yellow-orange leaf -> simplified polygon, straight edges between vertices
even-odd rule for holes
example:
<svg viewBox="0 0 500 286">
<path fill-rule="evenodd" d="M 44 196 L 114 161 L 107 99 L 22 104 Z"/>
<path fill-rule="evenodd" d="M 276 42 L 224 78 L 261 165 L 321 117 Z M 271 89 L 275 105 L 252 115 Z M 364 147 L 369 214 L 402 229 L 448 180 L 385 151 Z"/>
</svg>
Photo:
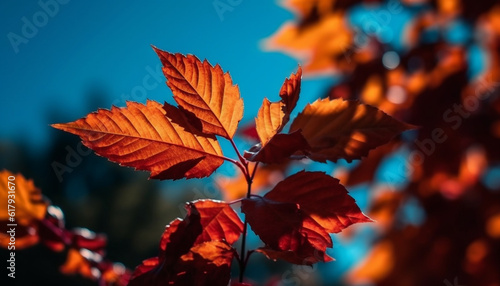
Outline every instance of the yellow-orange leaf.
<svg viewBox="0 0 500 286">
<path fill-rule="evenodd" d="M 192 115 L 190 120 L 201 124 L 200 129 L 203 133 L 219 135 L 228 138 L 232 138 L 237 129 L 237 125 L 243 116 L 243 101 L 240 97 L 239 88 L 234 84 L 228 72 L 224 73 L 222 69 L 218 64 L 214 68 L 207 60 L 201 61 L 196 57 L 192 55 L 173 54 L 154 48 L 160 59 L 163 65 L 163 71 L 166 78 L 168 87 L 172 90 L 175 101 L 186 111 Z M 193 125 L 198 127 L 198 123 Z"/>
<path fill-rule="evenodd" d="M 278 102 L 271 102 L 266 98 L 265 98 L 256 118 L 256 129 L 262 145 L 263 146 L 275 135 L 280 132 L 289 121 L 291 113 L 295 107 L 299 98 L 300 89 L 301 83 L 302 69 L 299 67 L 296 74 L 291 74 L 290 78 L 285 80 L 282 86 L 279 94 L 282 99 Z"/>
<path fill-rule="evenodd" d="M 156 102 L 148 100 L 146 105 L 134 102 L 127 102 L 127 107 L 123 108 L 114 107 L 110 110 L 102 109 L 72 123 L 51 125 L 54 127 L 80 136 L 85 146 L 93 149 L 96 153 L 122 165 L 151 172 L 151 178 L 162 179 L 197 178 L 209 176 L 223 163 L 224 158 L 219 144 L 213 136 L 207 136 L 198 132 L 193 126 L 188 123 L 187 119 L 181 111 L 173 106 L 167 104 L 163 106 Z"/>
<path fill-rule="evenodd" d="M 65 274 L 69 275 L 74 274 L 79 274 L 85 277 L 92 279 L 96 278 L 92 272 L 90 263 L 81 253 L 78 249 L 70 249 L 68 252 L 67 258 L 64 264 L 60 266 L 60 271 Z"/>
<path fill-rule="evenodd" d="M 328 161 L 334 161 L 341 159 L 345 159 L 349 161 L 360 158 L 367 155 L 370 150 L 388 142 L 392 138 L 404 131 L 415 128 L 414 126 L 402 122 L 393 118 L 377 108 L 354 101 L 348 101 L 341 99 L 321 99 L 316 101 L 312 104 L 308 104 L 303 111 L 299 114 L 291 125 L 290 132 L 301 130 L 311 148 L 306 156 L 316 161 L 323 162 Z"/>
<path fill-rule="evenodd" d="M 16 223 L 23 226 L 31 226 L 34 222 L 42 220 L 45 216 L 48 204 L 44 199 L 39 189 L 34 185 L 33 181 L 25 178 L 20 174 L 14 174 L 7 170 L 4 170 L 0 172 L 0 201 L 5 203 L 4 211 L 0 212 L 0 221 L 9 221 L 10 219 L 9 212 L 15 210 L 15 214 L 14 221 L 10 221 L 12 223 Z M 8 209 L 6 205 L 10 205 L 16 208 Z M 13 177 L 13 180 L 8 179 Z"/>
<path fill-rule="evenodd" d="M 310 22 L 305 27 L 292 22 L 288 22 L 282 25 L 280 29 L 266 41 L 266 45 L 267 49 L 280 51 L 288 54 L 304 62 L 304 72 L 309 74 L 331 72 L 334 70 L 343 70 L 342 61 L 349 60 L 351 55 L 349 50 L 353 45 L 353 33 L 346 23 L 343 10 L 328 14 L 314 22 Z M 352 68 L 352 64 L 345 66 L 345 68 Z"/>
</svg>

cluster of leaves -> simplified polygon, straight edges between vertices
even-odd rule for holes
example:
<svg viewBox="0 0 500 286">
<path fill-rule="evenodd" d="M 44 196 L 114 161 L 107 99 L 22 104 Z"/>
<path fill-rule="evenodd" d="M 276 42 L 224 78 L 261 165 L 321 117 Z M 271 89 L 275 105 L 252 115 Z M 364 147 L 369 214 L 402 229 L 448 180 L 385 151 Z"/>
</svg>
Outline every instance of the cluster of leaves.
<svg viewBox="0 0 500 286">
<path fill-rule="evenodd" d="M 12 250 L 22 250 L 38 244 L 42 244 L 54 252 L 64 252 L 67 256 L 65 263 L 60 266 L 60 272 L 69 275 L 78 274 L 96 281 L 103 286 L 126 286 L 131 274 L 121 263 L 114 263 L 105 258 L 105 249 L 108 241 L 104 235 L 95 233 L 85 228 L 78 228 L 70 230 L 65 228 L 64 214 L 58 207 L 51 205 L 32 181 L 25 178 L 20 174 L 14 174 L 4 169 L 0 174 L 4 178 L 15 176 L 15 203 L 11 203 L 15 208 L 15 221 L 17 225 L 15 229 L 15 244 L 11 243 L 9 231 L 10 218 L 6 210 L 0 216 L 0 247 Z M 6 180 L 0 184 L 0 200 L 8 202 L 9 188 Z"/>
<path fill-rule="evenodd" d="M 243 115 L 243 102 L 237 87 L 219 65 L 214 66 L 191 55 L 174 54 L 154 48 L 163 65 L 163 71 L 178 107 L 148 100 L 146 104 L 130 102 L 123 108 L 113 107 L 109 110 L 102 109 L 74 122 L 52 126 L 80 136 L 83 143 L 98 154 L 122 165 L 150 172 L 153 179 L 207 178 L 226 161 L 232 163 L 240 169 L 247 187 L 247 192 L 238 198 L 246 218 L 243 223 L 229 202 L 204 200 L 187 203 L 187 218 L 174 220 L 167 226 L 160 243 L 160 253 L 157 257 L 146 260 L 136 268 L 129 285 L 227 285 L 231 279 L 230 267 L 234 257 L 240 265 L 240 282 L 242 282 L 246 265 L 253 250 L 245 252 L 245 241 L 248 223 L 266 245 L 256 250 L 273 259 L 282 259 L 291 263 L 310 265 L 333 260 L 326 253 L 327 248 L 332 247 L 331 233 L 337 233 L 355 223 L 372 221 L 360 209 L 339 181 L 322 172 L 299 172 L 284 179 L 263 196 L 252 194 L 252 184 L 261 163 L 270 166 L 292 159 L 308 158 L 318 162 L 359 159 L 374 148 L 388 142 L 398 134 L 414 127 L 391 117 L 377 108 L 353 101 L 323 99 L 307 105 L 292 122 L 287 133 L 283 132 L 298 101 L 301 83 L 302 68 L 285 80 L 279 94 L 281 100 L 275 103 L 265 99 L 256 119 L 256 131 L 260 142 L 241 155 L 233 139 Z M 229 140 L 237 153 L 238 159 L 227 158 L 223 153 L 216 136 Z M 242 241 L 240 254 L 231 246 L 241 237 Z"/>
<path fill-rule="evenodd" d="M 341 182 L 349 186 L 368 183 L 373 197 L 368 215 L 378 221 L 377 232 L 381 234 L 370 255 L 346 276 L 346 280 L 354 283 L 367 280 L 379 285 L 427 285 L 439 283 L 445 278 L 460 277 L 460 285 L 493 285 L 500 280 L 498 242 L 500 230 L 500 199 L 497 185 L 486 182 L 490 170 L 500 163 L 500 96 L 500 6 L 497 1 L 439 0 L 366 1 L 308 0 L 286 0 L 283 5 L 296 13 L 297 19 L 284 24 L 268 41 L 268 48 L 287 53 L 304 61 L 304 74 L 333 73 L 337 82 L 323 96 L 330 99 L 359 99 L 397 118 L 419 125 L 418 138 L 409 142 L 395 140 L 371 153 L 369 157 L 351 170 L 338 172 Z M 398 215 L 409 200 L 416 200 L 425 213 L 426 219 L 421 226 L 407 225 L 402 227 Z M 406 150 L 411 156 L 405 160 L 382 181 L 374 177 L 378 167 L 396 150 Z M 365 31 L 362 26 L 389 30 L 402 45 L 398 47 L 384 40 L 377 31 Z M 397 53 L 400 59 L 399 65 L 386 67 L 382 59 L 386 52 Z M 353 25 L 352 14 L 366 8 L 367 17 L 361 27 Z M 410 182 L 396 193 L 390 181 L 400 181 L 407 177 Z M 398 15 L 403 15 L 410 20 L 402 22 Z M 477 67 L 482 65 L 482 70 L 477 73 Z"/>
</svg>

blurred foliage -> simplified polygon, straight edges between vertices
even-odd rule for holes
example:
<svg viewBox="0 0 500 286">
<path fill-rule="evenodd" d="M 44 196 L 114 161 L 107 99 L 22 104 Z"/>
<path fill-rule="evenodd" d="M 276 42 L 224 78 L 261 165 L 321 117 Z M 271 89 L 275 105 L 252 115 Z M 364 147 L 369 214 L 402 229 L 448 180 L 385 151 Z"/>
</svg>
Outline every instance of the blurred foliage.
<svg viewBox="0 0 500 286">
<path fill-rule="evenodd" d="M 342 271 L 319 266 L 319 271 L 287 266 L 267 260 L 262 256 L 253 256 L 249 276 L 258 281 L 268 281 L 266 285 L 500 285 L 500 96 L 500 5 L 498 1 L 444 0 L 361 1 L 347 0 L 287 0 L 282 4 L 296 15 L 296 19 L 285 24 L 265 43 L 268 49 L 287 53 L 302 62 L 305 76 L 333 77 L 335 83 L 321 97 L 356 99 L 375 106 L 395 117 L 421 127 L 413 136 L 405 136 L 370 152 L 369 156 L 358 164 L 336 164 L 332 173 L 351 188 L 368 186 L 368 214 L 378 222 L 368 226 L 371 244 L 367 253 L 358 245 L 364 258 L 337 281 L 326 284 L 327 277 L 338 277 Z M 40 154 L 28 154 L 24 142 L 0 142 L 0 168 L 7 168 L 33 179 L 47 197 L 66 213 L 67 227 L 83 226 L 108 236 L 108 257 L 131 268 L 157 253 L 158 239 L 166 223 L 179 215 L 179 204 L 200 197 L 192 194 L 193 187 L 202 189 L 203 181 L 190 181 L 179 184 L 147 181 L 147 175 L 114 165 L 95 155 L 82 156 L 82 160 L 59 180 L 51 164 L 57 162 L 67 165 L 68 147 L 75 150 L 80 146 L 76 137 L 53 130 L 51 150 Z M 55 255 L 41 245 L 17 253 L 20 285 L 30 285 L 40 281 L 55 281 L 50 285 L 94 285 L 87 280 L 60 274 L 58 270 L 65 260 L 66 253 Z M 283 177 L 283 170 L 291 168 L 280 166 L 266 168 L 262 173 L 274 178 L 260 177 L 258 185 L 264 190 Z M 230 188 L 234 192 L 225 194 L 227 199 L 235 198 L 241 192 L 238 179 L 231 180 L 220 176 L 216 182 L 223 188 Z M 411 205 L 417 205 L 422 212 L 422 219 L 414 223 L 404 222 Z M 352 240 L 367 233 L 356 227 L 344 231 L 342 240 Z M 68 121 L 53 114 L 52 122 Z M 300 162 L 293 170 L 304 168 L 306 162 Z M 1 249 L 0 256 L 5 257 L 6 250 Z M 100 104 L 87 108 L 94 111 Z"/>
<path fill-rule="evenodd" d="M 413 136 L 406 136 L 371 152 L 367 159 L 356 165 L 338 168 L 333 172 L 346 184 L 352 186 L 362 184 L 368 186 L 371 200 L 368 214 L 378 222 L 372 226 L 375 232 L 371 249 L 364 259 L 342 279 L 350 285 L 444 285 L 456 283 L 460 285 L 500 285 L 500 245 L 499 241 L 500 189 L 498 168 L 500 161 L 500 4 L 496 1 L 443 0 L 433 1 L 420 0 L 382 1 L 289 0 L 282 2 L 284 6 L 295 13 L 297 19 L 285 24 L 265 42 L 268 49 L 284 52 L 303 62 L 305 76 L 332 76 L 336 81 L 323 97 L 354 99 L 373 105 L 402 120 L 421 127 Z M 401 217 L 407 205 L 412 200 L 424 211 L 424 220 L 415 224 L 401 224 Z"/>
</svg>

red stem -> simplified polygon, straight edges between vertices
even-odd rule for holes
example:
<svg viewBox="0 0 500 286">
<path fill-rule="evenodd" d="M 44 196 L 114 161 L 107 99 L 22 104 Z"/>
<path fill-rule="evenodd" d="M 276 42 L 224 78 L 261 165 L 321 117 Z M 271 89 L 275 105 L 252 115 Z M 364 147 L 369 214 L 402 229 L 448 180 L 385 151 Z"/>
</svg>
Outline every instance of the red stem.
<svg viewBox="0 0 500 286">
<path fill-rule="evenodd" d="M 257 162 L 251 174 L 249 168 L 249 162 L 242 156 L 237 147 L 233 139 L 231 137 L 229 140 L 231 143 L 240 161 L 239 163 L 235 160 L 228 158 L 226 160 L 235 164 L 240 168 L 244 175 L 246 179 L 248 188 L 247 189 L 247 193 L 246 198 L 250 198 L 252 194 L 251 193 L 251 188 L 254 177 L 255 177 L 259 162 Z M 248 252 L 247 256 L 245 258 L 246 238 L 248 227 L 248 222 L 245 216 L 244 224 L 240 256 L 237 260 L 238 260 L 240 265 L 240 269 L 239 282 L 242 283 L 243 281 L 244 274 L 248 260 L 249 256 L 254 252 L 253 250 Z"/>
<path fill-rule="evenodd" d="M 246 237 L 248 226 L 248 224 L 246 216 L 245 217 L 244 224 L 242 241 L 241 250 L 240 269 L 239 282 L 241 283 L 243 282 L 244 274 L 250 254 L 254 252 L 253 250 L 248 252 L 246 259 L 245 257 Z M 251 192 L 251 188 L 256 172 L 259 162 L 257 162 L 253 170 L 251 175 L 247 175 L 249 174 L 248 170 L 248 163 L 247 166 L 247 171 L 246 175 L 248 187 L 246 198 L 250 198 L 252 196 Z"/>
</svg>

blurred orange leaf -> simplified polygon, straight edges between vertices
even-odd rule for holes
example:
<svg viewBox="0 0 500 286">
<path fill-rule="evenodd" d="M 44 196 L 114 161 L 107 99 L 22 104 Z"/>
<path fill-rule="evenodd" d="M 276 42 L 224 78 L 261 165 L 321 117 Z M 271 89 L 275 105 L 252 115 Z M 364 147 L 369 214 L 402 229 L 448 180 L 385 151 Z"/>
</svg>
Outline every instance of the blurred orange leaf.
<svg viewBox="0 0 500 286">
<path fill-rule="evenodd" d="M 75 249 L 70 249 L 68 252 L 67 258 L 64 264 L 60 267 L 60 271 L 65 274 L 69 275 L 74 274 L 79 274 L 85 277 L 93 279 L 96 278 L 92 273 L 91 267 L 88 260 L 84 257 L 82 255 L 79 250 Z"/>
<path fill-rule="evenodd" d="M 304 72 L 313 73 L 319 73 L 332 70 L 339 67 L 337 63 L 337 58 L 343 59 L 349 57 L 348 51 L 352 48 L 352 31 L 350 31 L 345 21 L 343 12 L 335 12 L 324 16 L 306 26 L 301 26 L 294 23 L 285 23 L 266 43 L 267 48 L 271 50 L 279 50 L 301 59 L 305 59 Z"/>
<path fill-rule="evenodd" d="M 404 131 L 415 127 L 393 118 L 377 108 L 354 101 L 348 101 L 341 99 L 320 99 L 311 104 L 308 104 L 302 112 L 295 118 L 290 129 L 291 132 L 301 130 L 311 148 L 308 153 L 304 154 L 311 159 L 320 162 L 331 161 L 335 162 L 339 159 L 345 159 L 349 162 L 367 155 L 370 150 L 388 142 L 393 137 Z"/>
<path fill-rule="evenodd" d="M 2 170 L 0 173 L 2 179 L 0 182 L 0 201 L 5 202 L 5 211 L 0 212 L 0 221 L 8 221 L 11 217 L 6 209 L 8 204 L 16 209 L 8 209 L 10 211 L 14 211 L 15 215 L 13 218 L 18 225 L 29 226 L 33 224 L 34 222 L 42 220 L 45 216 L 48 204 L 44 199 L 40 190 L 34 184 L 32 180 L 26 179 L 22 174 L 14 174 L 7 170 Z M 14 177 L 14 180 L 8 180 L 9 177 Z"/>
</svg>

